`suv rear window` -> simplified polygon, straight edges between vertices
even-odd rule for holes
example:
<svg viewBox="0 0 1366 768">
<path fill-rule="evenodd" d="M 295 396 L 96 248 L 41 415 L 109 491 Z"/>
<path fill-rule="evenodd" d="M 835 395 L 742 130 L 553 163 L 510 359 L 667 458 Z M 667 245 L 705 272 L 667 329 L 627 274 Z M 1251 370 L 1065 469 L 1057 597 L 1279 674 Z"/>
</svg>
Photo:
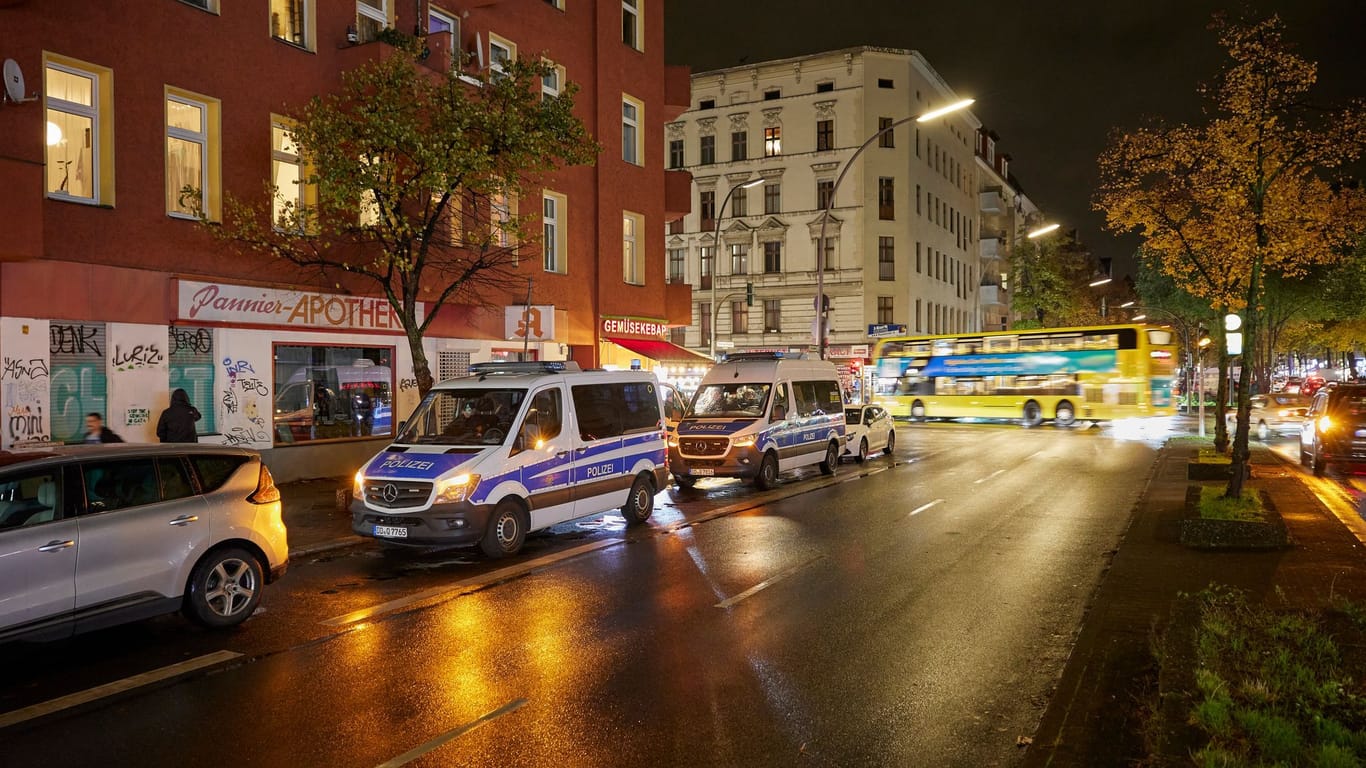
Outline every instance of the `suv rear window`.
<svg viewBox="0 0 1366 768">
<path fill-rule="evenodd" d="M 248 461 L 250 457 L 238 455 L 192 455 L 190 458 L 199 479 L 202 492 L 206 493 L 216 490 L 224 484 L 227 480 L 240 466 Z"/>
</svg>

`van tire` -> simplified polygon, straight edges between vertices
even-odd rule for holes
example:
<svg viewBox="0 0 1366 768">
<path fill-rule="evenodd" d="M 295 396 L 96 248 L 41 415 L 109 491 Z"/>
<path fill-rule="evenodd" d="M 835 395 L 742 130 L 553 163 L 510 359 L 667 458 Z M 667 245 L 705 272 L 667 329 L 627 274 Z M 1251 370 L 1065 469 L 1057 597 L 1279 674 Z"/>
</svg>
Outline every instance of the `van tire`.
<svg viewBox="0 0 1366 768">
<path fill-rule="evenodd" d="M 655 489 L 652 481 L 647 474 L 641 473 L 635 479 L 630 490 L 630 495 L 620 511 L 628 526 L 633 526 L 646 522 L 652 514 Z"/>
<path fill-rule="evenodd" d="M 480 543 L 481 548 L 485 555 L 491 559 L 496 559 L 515 554 L 520 551 L 524 543 L 528 527 L 525 514 L 520 505 L 511 499 L 507 499 L 498 504 L 488 518 L 485 531 Z"/>
<path fill-rule="evenodd" d="M 839 449 L 835 441 L 828 442 L 824 460 L 820 464 L 820 471 L 825 475 L 835 475 L 839 459 Z"/>
<path fill-rule="evenodd" d="M 766 452 L 761 462 L 758 473 L 754 480 L 755 486 L 760 490 L 768 491 L 777 486 L 778 468 L 778 463 L 775 455 L 771 452 Z"/>
<path fill-rule="evenodd" d="M 1075 409 L 1070 401 L 1062 400 L 1056 406 L 1054 423 L 1055 427 L 1069 427 L 1075 422 L 1076 418 Z"/>
<path fill-rule="evenodd" d="M 675 474 L 673 477 L 676 484 L 680 489 L 688 490 L 695 487 L 697 480 L 691 476 L 681 475 Z"/>
<path fill-rule="evenodd" d="M 1022 420 L 1023 427 L 1034 427 L 1041 423 L 1042 418 L 1041 409 L 1037 402 L 1030 400 L 1023 406 Z"/>
<path fill-rule="evenodd" d="M 183 611 L 187 617 L 203 626 L 211 628 L 225 628 L 238 625 L 251 616 L 260 602 L 264 585 L 262 566 L 256 557 L 241 547 L 225 547 L 208 552 L 194 567 L 183 599 Z"/>
</svg>

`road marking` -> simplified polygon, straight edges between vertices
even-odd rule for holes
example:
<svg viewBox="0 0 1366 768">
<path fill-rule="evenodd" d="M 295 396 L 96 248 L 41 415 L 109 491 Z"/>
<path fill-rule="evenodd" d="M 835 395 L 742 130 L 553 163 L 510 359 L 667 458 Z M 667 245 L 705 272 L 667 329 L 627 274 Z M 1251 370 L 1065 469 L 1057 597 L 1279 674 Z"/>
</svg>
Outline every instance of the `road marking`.
<svg viewBox="0 0 1366 768">
<path fill-rule="evenodd" d="M 146 686 L 183 676 L 205 668 L 226 663 L 241 657 L 240 653 L 223 650 L 98 686 L 0 715 L 0 730 L 14 725 Z"/>
<path fill-rule="evenodd" d="M 786 578 L 791 575 L 825 557 L 826 556 L 822 554 L 789 568 L 770 578 L 732 597 L 715 604 L 715 608 L 727 608 Z"/>
<path fill-rule="evenodd" d="M 1036 451 L 1036 452 L 1028 456 L 1023 460 L 1027 461 L 1042 455 L 1043 451 Z"/>
<path fill-rule="evenodd" d="M 944 498 L 940 498 L 925 504 L 911 511 L 906 517 L 909 518 L 933 507 L 943 502 Z"/>
<path fill-rule="evenodd" d="M 398 768 L 423 756 L 439 747 L 504 715 L 509 714 L 527 703 L 527 699 L 517 699 L 471 722 L 451 730 L 399 756 L 381 764 L 376 768 Z"/>
<path fill-rule="evenodd" d="M 974 484 L 980 484 L 987 481 L 992 479 L 1006 472 L 1006 469 L 999 469 L 986 477 L 974 481 Z"/>
<path fill-rule="evenodd" d="M 329 626 L 343 626 L 405 609 L 426 601 L 439 602 L 444 598 L 472 592 L 593 551 L 625 543 L 624 538 L 593 542 L 547 555 L 490 572 L 458 581 L 453 584 L 430 589 L 336 617 L 324 620 L 319 623 Z"/>
</svg>

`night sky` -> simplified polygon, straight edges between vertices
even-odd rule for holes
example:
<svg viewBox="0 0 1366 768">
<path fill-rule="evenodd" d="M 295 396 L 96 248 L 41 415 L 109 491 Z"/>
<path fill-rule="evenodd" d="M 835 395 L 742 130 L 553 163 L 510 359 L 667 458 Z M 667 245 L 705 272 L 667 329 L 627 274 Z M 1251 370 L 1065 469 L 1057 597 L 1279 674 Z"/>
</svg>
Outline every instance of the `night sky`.
<svg viewBox="0 0 1366 768">
<path fill-rule="evenodd" d="M 1034 0 L 938 0 L 668 0 L 666 7 L 666 60 L 701 71 L 859 45 L 918 49 L 959 95 L 979 100 L 972 108 L 979 120 L 1002 137 L 998 149 L 1012 155 L 1011 169 L 1025 191 L 1050 220 L 1074 229 L 1096 256 L 1114 258 L 1116 275 L 1130 273 L 1138 237 L 1118 238 L 1103 229 L 1103 216 L 1090 208 L 1097 178 L 1096 161 L 1112 129 L 1137 126 L 1144 117 L 1157 116 L 1168 122 L 1196 121 L 1201 107 L 1196 86 L 1212 80 L 1225 58 L 1208 23 L 1216 11 L 1244 8 L 1277 13 L 1286 24 L 1285 36 L 1303 56 L 1319 63 L 1318 97 L 1328 102 L 1366 95 L 1366 0 L 1261 1 L 1243 5 L 1207 0 L 1140 0 L 1133 2 Z"/>
</svg>

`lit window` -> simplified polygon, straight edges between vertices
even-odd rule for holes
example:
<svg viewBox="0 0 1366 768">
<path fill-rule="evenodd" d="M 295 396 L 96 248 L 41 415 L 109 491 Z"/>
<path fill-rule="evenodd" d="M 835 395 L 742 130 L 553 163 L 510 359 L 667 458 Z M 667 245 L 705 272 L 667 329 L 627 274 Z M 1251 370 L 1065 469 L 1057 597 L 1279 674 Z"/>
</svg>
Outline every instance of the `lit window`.
<svg viewBox="0 0 1366 768">
<path fill-rule="evenodd" d="M 644 264 L 644 249 L 641 240 L 644 219 L 642 215 L 629 212 L 623 212 L 623 279 L 627 284 L 640 285 L 645 285 Z"/>
<path fill-rule="evenodd" d="M 379 33 L 389 25 L 389 0 L 357 0 L 356 7 L 356 28 L 360 42 L 368 42 L 378 39 Z"/>
<path fill-rule="evenodd" d="M 454 16 L 441 11 L 435 8 L 429 8 L 428 17 L 426 45 L 444 66 L 449 66 L 450 62 L 454 61 L 459 49 L 459 20 Z"/>
<path fill-rule="evenodd" d="M 165 174 L 167 213 L 177 217 L 194 217 L 199 203 L 207 210 L 215 196 L 209 186 L 208 174 L 209 140 L 209 109 L 207 103 L 191 99 L 185 95 L 168 93 L 165 100 L 167 141 Z"/>
<path fill-rule="evenodd" d="M 634 98 L 623 95 L 622 108 L 622 156 L 624 161 L 638 165 L 643 165 L 640 154 L 639 132 L 642 119 L 643 105 Z"/>
<path fill-rule="evenodd" d="M 771 157 L 781 155 L 781 126 L 774 126 L 764 128 L 764 149 L 765 157 Z"/>
<path fill-rule="evenodd" d="M 304 164 L 291 134 L 291 127 L 277 117 L 271 125 L 272 167 L 272 182 L 275 188 L 272 206 L 272 219 L 275 227 L 280 230 L 303 231 L 307 225 L 304 215 L 308 201 Z"/>
<path fill-rule="evenodd" d="M 491 238 L 494 245 L 498 247 L 511 247 L 514 242 L 512 227 L 513 218 L 515 214 L 515 201 L 507 192 L 499 192 L 490 197 L 490 220 Z"/>
<path fill-rule="evenodd" d="M 543 195 L 543 240 L 542 244 L 544 256 L 543 264 L 545 271 L 564 274 L 567 270 L 566 255 L 567 238 L 565 218 L 567 201 L 564 195 L 546 191 Z"/>
<path fill-rule="evenodd" d="M 622 41 L 636 50 L 643 50 L 642 33 L 641 0 L 622 0 Z"/>
<path fill-rule="evenodd" d="M 102 151 L 101 78 L 108 76 L 108 70 L 101 71 L 48 62 L 45 69 L 46 132 L 46 192 L 50 197 L 91 203 L 106 202 L 100 193 L 103 180 L 101 172 Z"/>
<path fill-rule="evenodd" d="M 313 9 L 313 0 L 270 0 L 270 25 L 272 37 L 303 48 L 309 48 L 311 43 L 308 37 L 309 22 Z"/>
</svg>

